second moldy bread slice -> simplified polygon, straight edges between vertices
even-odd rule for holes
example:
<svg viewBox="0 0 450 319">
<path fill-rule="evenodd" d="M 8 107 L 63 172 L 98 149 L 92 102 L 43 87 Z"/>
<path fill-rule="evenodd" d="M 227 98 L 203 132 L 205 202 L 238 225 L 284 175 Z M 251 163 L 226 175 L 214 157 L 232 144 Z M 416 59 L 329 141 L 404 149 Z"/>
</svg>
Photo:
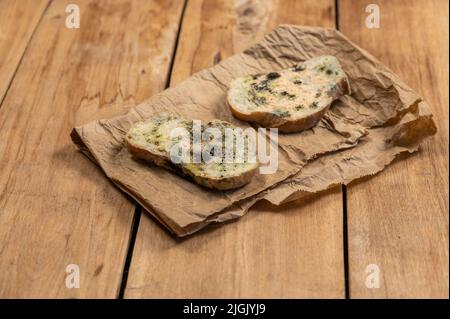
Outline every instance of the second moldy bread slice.
<svg viewBox="0 0 450 319">
<path fill-rule="evenodd" d="M 350 92 L 349 82 L 336 57 L 327 55 L 314 58 L 298 64 L 293 67 L 276 72 L 261 74 L 251 75 L 235 79 L 230 86 L 227 97 L 227 101 L 234 116 L 245 121 L 255 122 L 265 127 L 272 127 L 277 128 L 282 132 L 298 132 L 313 127 L 322 117 L 333 101 Z"/>
</svg>

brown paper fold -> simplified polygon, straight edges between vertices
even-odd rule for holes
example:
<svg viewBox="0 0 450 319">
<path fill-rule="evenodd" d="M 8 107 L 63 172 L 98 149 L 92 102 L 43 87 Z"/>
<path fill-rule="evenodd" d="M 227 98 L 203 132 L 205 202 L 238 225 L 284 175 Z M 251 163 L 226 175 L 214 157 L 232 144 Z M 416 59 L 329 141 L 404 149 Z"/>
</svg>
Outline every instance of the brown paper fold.
<svg viewBox="0 0 450 319">
<path fill-rule="evenodd" d="M 165 90 L 132 109 L 127 114 L 107 120 L 99 120 L 74 129 L 72 133 L 72 139 L 88 157 L 98 164 L 115 184 L 134 198 L 163 224 L 178 236 L 190 234 L 212 222 L 220 222 L 242 216 L 254 202 L 264 198 L 275 204 L 281 203 L 368 175 L 374 174 L 383 169 L 398 153 L 415 151 L 422 139 L 435 133 L 436 129 L 427 104 L 391 71 L 372 56 L 352 43 L 338 31 L 321 28 L 281 25 L 266 36 L 264 40 L 243 52 L 223 61 L 218 65 L 195 74 L 175 87 Z M 124 146 L 123 137 L 132 124 L 163 112 L 206 121 L 216 118 L 225 120 L 244 128 L 249 124 L 233 118 L 226 104 L 225 98 L 228 86 L 233 78 L 247 74 L 273 71 L 291 66 L 297 62 L 325 54 L 336 55 L 349 77 L 353 95 L 345 97 L 333 105 L 316 127 L 300 133 L 279 135 L 278 171 L 270 175 L 258 175 L 247 185 L 237 190 L 221 192 L 206 189 L 156 166 L 133 159 Z"/>
</svg>

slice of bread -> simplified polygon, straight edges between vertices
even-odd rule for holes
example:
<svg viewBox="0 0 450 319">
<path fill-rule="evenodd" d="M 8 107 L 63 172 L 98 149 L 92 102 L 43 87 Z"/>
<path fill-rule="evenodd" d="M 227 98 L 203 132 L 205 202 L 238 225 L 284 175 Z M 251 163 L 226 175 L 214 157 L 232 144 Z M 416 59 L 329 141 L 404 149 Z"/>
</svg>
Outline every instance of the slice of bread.
<svg viewBox="0 0 450 319">
<path fill-rule="evenodd" d="M 227 96 L 227 101 L 234 116 L 245 121 L 255 122 L 265 127 L 272 127 L 277 128 L 282 132 L 296 132 L 311 128 L 320 120 L 333 101 L 350 92 L 350 86 L 346 75 L 342 69 L 338 60 L 333 56 L 321 56 L 300 63 L 291 68 L 265 74 L 258 74 L 238 78 L 232 81 Z"/>
<path fill-rule="evenodd" d="M 246 136 L 241 135 L 243 143 L 239 144 L 242 148 L 240 157 L 236 155 L 238 142 L 235 134 L 232 138 L 230 149 L 226 149 L 226 143 L 230 144 L 230 139 L 225 137 L 225 128 L 236 129 L 233 125 L 225 121 L 215 120 L 202 125 L 197 124 L 203 136 L 203 140 L 195 144 L 193 140 L 194 122 L 175 116 L 163 115 L 134 125 L 126 135 L 126 142 L 128 149 L 135 157 L 151 161 L 158 165 L 190 179 L 203 186 L 214 189 L 225 190 L 237 188 L 249 183 L 259 166 L 255 152 L 252 152 L 251 140 Z M 218 154 L 211 152 L 210 160 L 206 162 L 204 157 L 198 157 L 194 160 L 194 148 L 198 150 L 200 145 L 200 153 L 207 148 L 208 152 L 215 146 L 223 151 Z M 184 153 L 187 157 L 176 157 L 170 154 L 182 154 L 178 152 L 171 153 L 176 145 L 185 147 L 188 151 Z M 223 134 L 217 139 L 207 135 L 207 131 L 212 128 Z M 187 138 L 181 134 L 182 131 L 175 131 L 175 129 L 181 129 L 188 134 Z M 226 159 L 226 154 L 232 154 L 232 161 Z"/>
</svg>

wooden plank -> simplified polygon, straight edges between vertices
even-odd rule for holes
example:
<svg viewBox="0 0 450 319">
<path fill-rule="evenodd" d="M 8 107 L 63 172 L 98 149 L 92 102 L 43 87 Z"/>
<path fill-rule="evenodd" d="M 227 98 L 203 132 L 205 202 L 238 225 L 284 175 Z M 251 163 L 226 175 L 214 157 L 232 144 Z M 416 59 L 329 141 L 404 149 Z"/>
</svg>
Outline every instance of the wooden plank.
<svg viewBox="0 0 450 319">
<path fill-rule="evenodd" d="M 296 202 L 277 209 L 261 202 L 244 217 L 237 221 L 223 226 L 211 227 L 189 238 L 180 240 L 170 236 L 153 219 L 143 215 L 139 227 L 125 294 L 125 298 L 156 297 L 194 298 L 275 297 L 332 297 L 341 298 L 345 296 L 342 226 L 342 207 L 341 194 L 339 190 L 307 202 Z M 247 1 L 189 0 L 185 15 L 172 76 L 172 83 L 176 83 L 197 71 L 246 48 L 280 23 L 320 25 L 334 27 L 334 1 L 323 1 L 305 2 L 293 0 L 287 1 Z"/>
<path fill-rule="evenodd" d="M 449 57 L 448 16 L 448 1 L 371 1 L 379 6 L 381 13 L 381 29 L 367 29 L 364 25 L 366 0 L 354 1 L 340 1 L 339 10 L 340 29 L 350 38 L 376 56 L 401 76 L 413 88 L 423 95 L 432 108 L 438 128 L 438 135 L 424 144 L 420 152 L 396 162 L 374 178 L 348 187 L 348 213 L 350 298 L 374 298 L 426 298 L 431 297 L 448 298 L 449 289 L 448 202 L 448 110 L 448 61 Z M 365 270 L 368 264 L 377 264 L 380 271 L 380 289 L 368 289 L 365 285 L 366 275 Z"/>
<path fill-rule="evenodd" d="M 3 99 L 9 85 L 19 64 L 28 43 L 36 27 L 48 4 L 49 0 L 27 0 L 23 1 L 7 0 L 0 1 L 0 94 L 0 104 Z"/>
<path fill-rule="evenodd" d="M 103 118 L 123 110 L 164 88 L 168 75 L 183 5 L 183 1 L 122 0 L 118 1 L 76 1 L 80 7 L 81 25 L 79 29 L 65 28 L 65 7 L 72 1 L 53 1 L 43 18 L 31 42 L 0 110 L 0 237 L 0 296 L 4 298 L 21 297 L 92 297 L 115 298 L 118 294 L 133 221 L 134 203 L 121 194 L 88 159 L 81 155 L 72 144 L 69 135 L 72 127 L 97 118 Z M 66 268 L 69 263 L 79 265 L 80 277 L 80 289 L 68 289 L 65 284 L 67 277 Z"/>
</svg>

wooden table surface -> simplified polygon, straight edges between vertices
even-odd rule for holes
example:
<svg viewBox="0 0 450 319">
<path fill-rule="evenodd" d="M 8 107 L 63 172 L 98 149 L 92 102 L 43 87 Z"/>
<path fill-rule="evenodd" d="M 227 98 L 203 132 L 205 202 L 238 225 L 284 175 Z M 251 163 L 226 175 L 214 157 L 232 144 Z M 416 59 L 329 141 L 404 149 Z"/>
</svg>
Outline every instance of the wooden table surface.
<svg viewBox="0 0 450 319">
<path fill-rule="evenodd" d="M 144 297 L 207 298 L 225 297 L 306 298 L 449 298 L 449 204 L 448 200 L 449 134 L 449 32 L 448 2 L 444 0 L 325 0 L 313 1 L 291 0 L 102 0 L 0 0 L 0 297 L 79 298 L 140 298 Z M 338 29 L 389 66 L 428 101 L 434 114 L 439 134 L 424 143 L 419 153 L 401 157 L 379 174 L 311 198 L 276 207 L 259 202 L 244 218 L 224 226 L 215 226 L 187 239 L 177 239 L 171 236 L 152 218 L 108 181 L 100 170 L 76 150 L 69 137 L 72 127 L 94 120 L 120 114 L 163 89 L 248 47 L 280 23 L 321 26 Z M 369 3 L 377 3 L 381 14 L 380 28 L 370 29 L 364 24 Z M 66 7 L 71 2 L 80 7 L 81 24 L 79 29 L 68 29 Z M 65 286 L 73 263 L 79 267 L 80 287 L 72 288 Z M 372 267 L 379 271 L 379 289 L 366 285 Z"/>
</svg>

